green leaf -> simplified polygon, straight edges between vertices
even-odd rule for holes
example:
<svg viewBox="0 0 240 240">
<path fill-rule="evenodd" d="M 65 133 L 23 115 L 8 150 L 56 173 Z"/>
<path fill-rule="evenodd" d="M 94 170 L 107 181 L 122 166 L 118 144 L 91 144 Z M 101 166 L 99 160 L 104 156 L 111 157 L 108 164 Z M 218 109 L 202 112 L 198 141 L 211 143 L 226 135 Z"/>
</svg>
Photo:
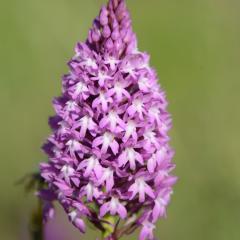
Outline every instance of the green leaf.
<svg viewBox="0 0 240 240">
<path fill-rule="evenodd" d="M 115 225 L 118 219 L 116 216 L 112 216 L 108 214 L 109 215 L 107 215 L 103 218 L 101 219 L 105 221 L 102 224 L 102 225 L 105 230 L 103 233 L 103 238 L 106 238 L 112 235 L 115 229 Z"/>
</svg>

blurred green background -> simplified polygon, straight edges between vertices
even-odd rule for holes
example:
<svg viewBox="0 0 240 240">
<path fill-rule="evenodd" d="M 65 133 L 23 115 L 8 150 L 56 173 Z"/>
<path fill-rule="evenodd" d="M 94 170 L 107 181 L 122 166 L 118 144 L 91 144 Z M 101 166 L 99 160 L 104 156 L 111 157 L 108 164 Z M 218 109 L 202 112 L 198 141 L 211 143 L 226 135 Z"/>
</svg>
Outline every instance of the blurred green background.
<svg viewBox="0 0 240 240">
<path fill-rule="evenodd" d="M 240 234 L 240 125 L 240 0 L 127 0 L 132 15 L 134 27 L 139 39 L 139 48 L 152 54 L 151 63 L 158 71 L 161 84 L 167 93 L 174 122 L 174 127 L 171 133 L 176 154 L 174 161 L 177 165 L 175 173 L 180 177 L 166 220 L 159 223 L 156 232 L 157 239 L 166 240 L 240 240 Z M 0 153 L 0 185 L 1 189 L 0 204 L 0 232 L 2 240 L 28 239 L 25 235 L 28 215 L 32 207 L 34 197 L 24 195 L 21 186 L 16 186 L 15 182 L 26 173 L 36 170 L 39 162 L 46 159 L 39 148 L 50 132 L 47 123 L 47 117 L 53 113 L 50 99 L 59 94 L 61 87 L 61 75 L 67 72 L 66 62 L 73 54 L 73 48 L 76 42 L 85 39 L 93 18 L 97 15 L 100 5 L 105 1 L 95 0 L 1 0 L 0 5 L 0 103 L 1 110 L 0 131 L 1 148 Z M 95 239 L 96 233 L 89 229 L 87 236 L 74 237 L 76 232 L 64 219 L 62 224 L 66 225 L 70 232 L 66 240 L 81 239 Z M 133 236 L 125 239 L 137 239 Z"/>
</svg>

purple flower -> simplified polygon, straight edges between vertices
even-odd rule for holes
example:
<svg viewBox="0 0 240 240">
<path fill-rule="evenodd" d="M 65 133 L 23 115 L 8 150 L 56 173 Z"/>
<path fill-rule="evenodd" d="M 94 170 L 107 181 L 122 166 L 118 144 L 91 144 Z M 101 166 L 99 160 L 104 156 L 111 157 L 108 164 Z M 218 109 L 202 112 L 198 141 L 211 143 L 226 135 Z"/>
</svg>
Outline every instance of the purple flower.
<svg viewBox="0 0 240 240">
<path fill-rule="evenodd" d="M 152 240 L 154 239 L 153 230 L 155 229 L 155 225 L 148 221 L 146 221 L 142 223 L 142 227 L 143 226 L 140 233 L 139 240 L 145 240 L 147 239 Z"/>
<path fill-rule="evenodd" d="M 164 189 L 159 192 L 157 197 L 154 202 L 155 203 L 154 206 L 152 214 L 153 220 L 153 222 L 156 222 L 159 218 L 164 217 L 166 217 L 166 208 L 169 203 L 172 192 L 172 190 L 170 189 Z"/>
<path fill-rule="evenodd" d="M 106 132 L 102 134 L 104 135 L 98 137 L 94 139 L 92 146 L 94 148 L 99 146 L 100 144 L 101 146 L 101 151 L 102 153 L 106 153 L 109 149 L 110 148 L 115 156 L 117 154 L 119 149 L 119 145 L 117 141 L 115 140 L 115 136 L 111 132 L 107 131 Z"/>
<path fill-rule="evenodd" d="M 103 204 L 100 209 L 100 216 L 103 217 L 108 211 L 112 215 L 118 214 L 122 219 L 125 219 L 127 215 L 127 211 L 123 204 L 120 203 L 118 198 L 112 197 L 112 199 L 110 201 Z"/>
<path fill-rule="evenodd" d="M 95 109 L 100 112 L 107 112 L 110 106 L 110 104 L 114 103 L 113 102 L 113 99 L 107 95 L 105 91 L 100 90 L 99 93 L 98 97 L 95 98 L 92 103 L 92 108 Z"/>
<path fill-rule="evenodd" d="M 94 21 L 85 43 L 78 43 L 75 49 L 75 55 L 69 62 L 69 73 L 62 78 L 63 91 L 61 96 L 54 99 L 53 103 L 56 115 L 50 118 L 49 123 L 53 131 L 43 148 L 49 159 L 48 163 L 42 163 L 40 168 L 41 174 L 48 186 L 38 193 L 45 205 L 44 210 L 44 218 L 52 218 L 54 212 L 52 202 L 57 200 L 67 212 L 70 222 L 82 232 L 86 231 L 84 218 L 88 219 L 96 227 L 103 232 L 107 239 L 112 239 L 111 235 L 119 226 L 119 220 L 124 218 L 125 224 L 123 233 L 130 231 L 132 227 L 142 227 L 139 240 L 154 239 L 153 232 L 157 220 L 166 216 L 166 211 L 172 192 L 172 188 L 177 179 L 171 173 L 175 166 L 172 162 L 174 153 L 170 146 L 168 132 L 171 127 L 171 118 L 167 110 L 168 103 L 164 91 L 159 87 L 156 73 L 149 65 L 149 55 L 138 50 L 136 37 L 132 30 L 131 20 L 124 0 L 109 0 L 107 6 L 102 7 L 99 15 Z"/>
<path fill-rule="evenodd" d="M 99 123 L 99 125 L 102 129 L 103 128 L 107 126 L 108 126 L 108 128 L 111 132 L 116 133 L 120 131 L 124 128 L 125 124 L 124 122 L 119 116 L 118 109 L 117 111 L 113 110 L 111 110 L 108 114 L 103 117 Z"/>
<path fill-rule="evenodd" d="M 82 117 L 79 121 L 74 124 L 74 128 L 75 130 L 79 128 L 80 128 L 80 131 L 75 131 L 79 133 L 79 138 L 84 138 L 87 132 L 88 129 L 90 131 L 93 136 L 94 134 L 95 129 L 96 131 L 96 126 L 97 126 L 96 124 L 90 116 L 86 115 Z"/>
<path fill-rule="evenodd" d="M 144 202 L 146 197 L 144 196 L 147 195 L 154 200 L 155 196 L 153 189 L 148 185 L 143 177 L 140 177 L 135 180 L 135 182 L 130 186 L 131 187 L 127 190 L 132 193 L 131 194 L 130 200 L 135 198 L 135 197 L 138 193 L 139 197 L 139 202 Z"/>
<path fill-rule="evenodd" d="M 93 171 L 94 171 L 94 174 L 98 177 L 101 172 L 102 168 L 100 164 L 98 159 L 94 156 L 89 157 L 91 158 L 85 159 L 83 161 L 82 160 L 78 166 L 77 170 L 79 171 L 84 169 L 83 176 L 84 177 L 86 178 L 90 176 Z"/>
<path fill-rule="evenodd" d="M 120 155 L 118 159 L 119 164 L 118 166 L 120 167 L 125 166 L 129 161 L 129 166 L 131 170 L 136 170 L 136 168 L 137 162 L 141 164 L 141 165 L 145 165 L 144 164 L 143 158 L 141 154 L 134 150 L 134 148 L 126 148 Z"/>
<path fill-rule="evenodd" d="M 99 191 L 98 187 L 93 185 L 95 184 L 90 182 L 83 188 L 82 194 L 80 195 L 81 197 L 86 196 L 88 201 L 93 201 L 93 198 L 98 199 L 103 193 Z"/>
<path fill-rule="evenodd" d="M 98 180 L 98 184 L 102 186 L 103 186 L 103 184 L 105 185 L 107 193 L 108 191 L 109 193 L 112 189 L 114 185 L 114 175 L 113 177 L 114 173 L 113 170 L 109 168 L 104 168 L 102 176 Z"/>
<path fill-rule="evenodd" d="M 75 210 L 72 211 L 68 214 L 69 218 L 69 219 L 73 224 L 75 226 L 83 233 L 85 232 L 85 224 L 81 217 L 82 216 L 79 216 L 77 211 Z"/>
</svg>

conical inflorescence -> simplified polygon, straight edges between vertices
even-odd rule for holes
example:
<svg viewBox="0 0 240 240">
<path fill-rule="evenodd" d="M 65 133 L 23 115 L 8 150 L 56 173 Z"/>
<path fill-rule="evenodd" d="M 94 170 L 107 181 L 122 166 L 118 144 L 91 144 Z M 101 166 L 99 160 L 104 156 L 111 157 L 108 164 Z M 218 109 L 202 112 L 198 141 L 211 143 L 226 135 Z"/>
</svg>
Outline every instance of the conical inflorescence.
<svg viewBox="0 0 240 240">
<path fill-rule="evenodd" d="M 106 239 L 117 239 L 123 235 L 131 232 L 141 226 L 139 240 L 152 239 L 156 221 L 166 215 L 166 208 L 169 203 L 176 177 L 171 175 L 174 165 L 171 160 L 174 154 L 169 144 L 168 132 L 171 127 L 171 118 L 166 109 L 168 104 L 164 92 L 159 85 L 155 71 L 149 65 L 149 55 L 138 50 L 136 37 L 132 30 L 131 19 L 124 0 L 110 0 L 107 6 L 102 7 L 99 15 L 94 21 L 86 42 L 77 44 L 74 57 L 69 61 L 69 73 L 63 77 L 62 86 L 62 95 L 54 99 L 53 103 L 56 115 L 50 118 L 49 123 L 53 131 L 47 142 L 43 147 L 49 158 L 48 163 L 42 163 L 40 168 L 41 174 L 47 184 L 46 188 L 38 193 L 44 202 L 44 215 L 46 219 L 53 217 L 52 201 L 56 200 L 61 204 L 67 213 L 70 220 L 81 232 L 85 232 L 85 220 L 87 219 L 103 232 Z"/>
</svg>

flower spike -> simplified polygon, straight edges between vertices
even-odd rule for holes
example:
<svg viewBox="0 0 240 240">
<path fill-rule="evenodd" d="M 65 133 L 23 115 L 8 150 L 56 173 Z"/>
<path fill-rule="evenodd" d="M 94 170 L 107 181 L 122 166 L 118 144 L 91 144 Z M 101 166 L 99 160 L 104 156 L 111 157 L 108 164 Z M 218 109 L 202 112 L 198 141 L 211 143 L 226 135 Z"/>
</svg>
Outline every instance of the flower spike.
<svg viewBox="0 0 240 240">
<path fill-rule="evenodd" d="M 168 132 L 171 127 L 171 118 L 167 110 L 168 103 L 164 92 L 159 85 L 156 73 L 149 65 L 149 55 L 138 50 L 136 36 L 132 29 L 131 19 L 124 0 L 109 0 L 107 5 L 102 7 L 89 32 L 86 42 L 77 44 L 75 48 L 75 54 L 69 62 L 69 73 L 64 76 L 62 81 L 63 89 L 62 96 L 55 99 L 53 103 L 56 114 L 49 122 L 53 132 L 47 141 L 43 148 L 49 159 L 48 163 L 42 163 L 40 169 L 41 175 L 47 186 L 38 195 L 45 203 L 45 216 L 51 217 L 52 202 L 56 200 L 60 203 L 66 212 L 71 223 L 83 233 L 86 231 L 84 218 L 86 218 L 102 231 L 105 238 L 117 240 L 124 234 L 130 232 L 137 227 L 141 228 L 139 240 L 154 239 L 153 231 L 157 220 L 166 216 L 166 208 L 170 201 L 173 186 L 177 180 L 171 173 L 175 166 L 172 162 L 174 153 L 169 144 Z M 119 224 L 120 219 L 124 219 L 125 224 Z"/>
</svg>

